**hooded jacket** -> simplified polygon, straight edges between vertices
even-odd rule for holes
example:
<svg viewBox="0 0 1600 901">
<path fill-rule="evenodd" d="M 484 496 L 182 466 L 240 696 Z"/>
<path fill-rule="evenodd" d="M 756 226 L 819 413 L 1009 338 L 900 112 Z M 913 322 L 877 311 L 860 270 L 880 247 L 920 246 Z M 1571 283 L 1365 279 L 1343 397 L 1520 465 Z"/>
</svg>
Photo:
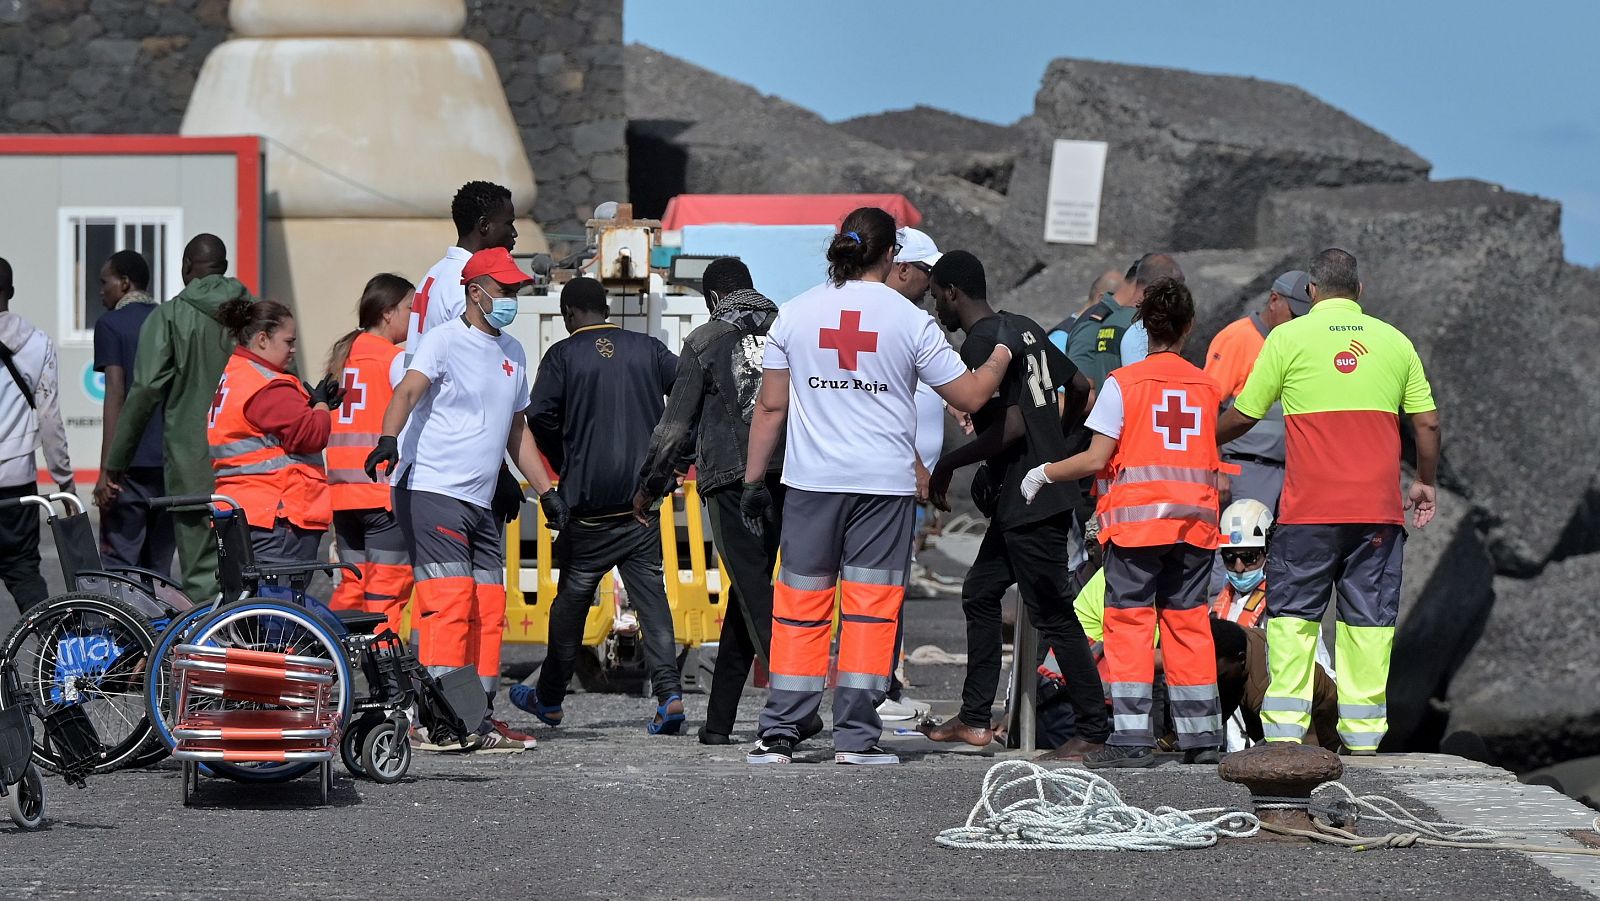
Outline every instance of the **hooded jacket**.
<svg viewBox="0 0 1600 901">
<path fill-rule="evenodd" d="M 65 427 L 59 407 L 56 348 L 48 336 L 13 311 L 0 312 L 0 341 L 12 352 L 17 370 L 33 395 L 37 409 L 30 407 L 24 394 L 4 368 L 0 366 L 0 463 L 17 462 L 4 467 L 7 476 L 0 483 L 33 485 L 37 476 L 34 451 L 42 447 L 51 478 L 59 484 L 72 480 Z"/>
<path fill-rule="evenodd" d="M 159 405 L 165 403 L 164 451 L 166 460 L 166 489 L 171 495 L 211 494 L 214 484 L 207 440 L 207 419 L 221 376 L 234 345 L 215 316 L 223 303 L 237 298 L 252 299 L 248 289 L 235 278 L 211 274 L 192 281 L 171 301 L 159 305 L 142 326 L 132 383 L 106 464 L 111 471 L 127 470 L 145 428 Z"/>
</svg>

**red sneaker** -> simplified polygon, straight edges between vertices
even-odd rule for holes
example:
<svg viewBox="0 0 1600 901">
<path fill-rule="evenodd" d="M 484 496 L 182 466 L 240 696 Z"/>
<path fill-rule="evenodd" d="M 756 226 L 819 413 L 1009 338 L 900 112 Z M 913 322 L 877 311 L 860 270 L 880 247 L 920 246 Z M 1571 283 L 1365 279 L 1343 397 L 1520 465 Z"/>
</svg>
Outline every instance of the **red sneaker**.
<svg viewBox="0 0 1600 901">
<path fill-rule="evenodd" d="M 495 732 L 508 741 L 515 744 L 520 744 L 523 749 L 534 749 L 537 745 L 537 737 L 513 728 L 503 721 L 490 718 L 488 722 Z"/>
</svg>

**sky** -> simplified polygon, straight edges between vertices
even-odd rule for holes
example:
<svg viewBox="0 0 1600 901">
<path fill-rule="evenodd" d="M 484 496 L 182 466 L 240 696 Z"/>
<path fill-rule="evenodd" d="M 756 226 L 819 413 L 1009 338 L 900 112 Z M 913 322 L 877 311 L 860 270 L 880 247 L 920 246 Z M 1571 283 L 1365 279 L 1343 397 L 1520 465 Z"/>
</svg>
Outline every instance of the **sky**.
<svg viewBox="0 0 1600 901">
<path fill-rule="evenodd" d="M 890 0 L 625 0 L 624 39 L 645 43 L 838 120 L 921 104 L 1004 124 L 1028 114 L 1048 61 L 1064 56 L 1255 77 L 1294 84 L 1366 122 L 1432 162 L 1434 179 L 1473 177 L 1562 202 L 1565 252 L 1570 261 L 1600 266 L 1600 55 L 1593 42 L 1600 29 L 1600 2 L 1584 0 L 1505 2 L 1501 0 L 1349 0 L 1336 4 L 1249 0 L 1149 0 L 1145 2 Z"/>
</svg>

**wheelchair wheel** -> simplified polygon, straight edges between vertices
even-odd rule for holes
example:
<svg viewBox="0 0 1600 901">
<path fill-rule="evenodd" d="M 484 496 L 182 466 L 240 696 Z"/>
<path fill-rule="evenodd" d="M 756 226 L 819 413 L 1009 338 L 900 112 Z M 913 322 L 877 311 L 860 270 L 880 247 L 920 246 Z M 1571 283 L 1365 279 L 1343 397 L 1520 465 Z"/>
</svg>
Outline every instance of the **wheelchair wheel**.
<svg viewBox="0 0 1600 901">
<path fill-rule="evenodd" d="M 170 657 L 174 648 L 179 644 L 188 642 L 199 622 L 218 609 L 209 605 L 192 608 L 173 618 L 161 634 L 150 656 L 151 663 L 145 682 L 145 707 L 154 740 L 152 747 L 140 752 L 130 764 L 136 766 L 149 765 L 165 757 L 176 743 L 170 731 L 176 720 L 172 708 L 172 678 Z"/>
<path fill-rule="evenodd" d="M 348 771 L 356 776 L 365 778 L 369 775 L 362 760 L 362 750 L 369 732 L 387 720 L 379 711 L 368 711 L 347 725 L 341 736 L 340 747 L 341 758 Z"/>
<path fill-rule="evenodd" d="M 408 731 L 403 731 L 394 720 L 389 719 L 368 731 L 362 749 L 361 762 L 367 776 L 380 784 L 392 784 L 404 778 L 411 762 L 412 754 Z"/>
<path fill-rule="evenodd" d="M 60 771 L 64 763 L 46 741 L 42 716 L 75 705 L 86 715 L 105 751 L 94 767 L 94 772 L 106 772 L 122 766 L 142 748 L 151 731 L 144 704 L 145 684 L 156 639 L 145 619 L 126 604 L 109 597 L 70 591 L 30 608 L 9 634 L 0 655 L 15 665 L 19 690 L 31 701 L 36 720 L 33 757 L 45 770 Z M 5 707 L 20 702 L 1 689 Z"/>
<path fill-rule="evenodd" d="M 352 676 L 348 656 L 342 643 L 329 627 L 312 613 L 290 602 L 253 598 L 222 606 L 193 627 L 190 642 L 197 645 L 261 650 L 328 659 L 337 673 L 330 702 L 341 721 L 348 720 L 353 701 Z M 215 775 L 245 782 L 281 782 L 298 778 L 323 765 L 309 762 L 256 764 L 212 762 L 206 764 Z M 239 706 L 235 701 L 213 701 L 226 707 Z"/>
<path fill-rule="evenodd" d="M 44 782 L 40 769 L 37 765 L 30 763 L 22 779 L 7 788 L 6 806 L 11 819 L 21 829 L 32 832 L 43 826 L 46 798 Z"/>
</svg>

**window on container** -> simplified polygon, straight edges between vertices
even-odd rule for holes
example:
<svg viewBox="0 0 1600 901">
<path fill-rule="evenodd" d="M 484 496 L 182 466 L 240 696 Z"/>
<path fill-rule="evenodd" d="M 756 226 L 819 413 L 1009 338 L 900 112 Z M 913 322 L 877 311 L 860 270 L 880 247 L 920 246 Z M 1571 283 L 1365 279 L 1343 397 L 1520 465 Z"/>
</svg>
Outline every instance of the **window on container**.
<svg viewBox="0 0 1600 901">
<path fill-rule="evenodd" d="M 107 310 L 101 298 L 99 274 L 106 261 L 116 252 L 129 249 L 142 254 L 152 274 L 148 291 L 159 301 L 172 297 L 179 289 L 178 237 L 181 233 L 181 210 L 163 208 L 129 209 L 62 209 L 61 214 L 61 330 L 64 341 L 91 342 L 94 325 Z"/>
</svg>

